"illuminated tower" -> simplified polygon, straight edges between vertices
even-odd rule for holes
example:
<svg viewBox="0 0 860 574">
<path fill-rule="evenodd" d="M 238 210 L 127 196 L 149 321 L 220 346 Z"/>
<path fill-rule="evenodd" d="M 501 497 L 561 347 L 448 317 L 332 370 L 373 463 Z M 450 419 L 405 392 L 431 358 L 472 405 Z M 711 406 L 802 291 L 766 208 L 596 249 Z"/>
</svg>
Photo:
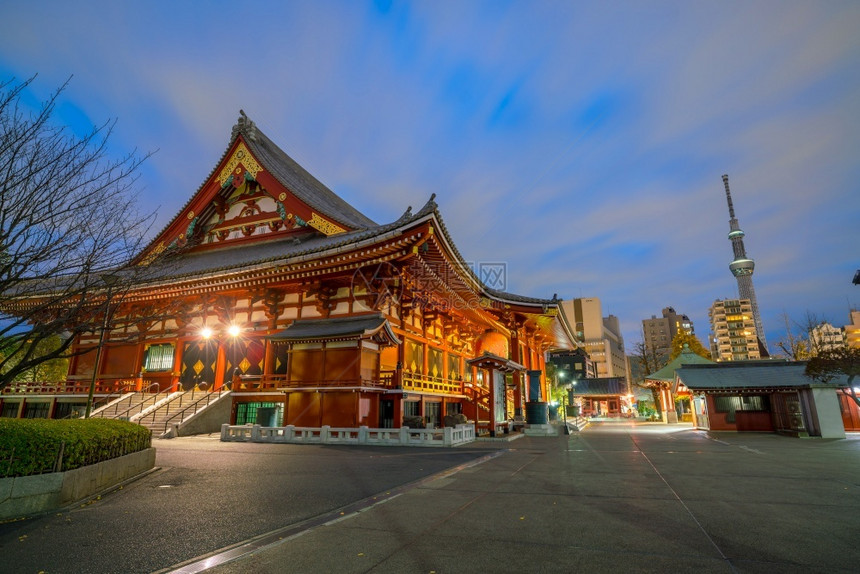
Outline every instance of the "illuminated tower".
<svg viewBox="0 0 860 574">
<path fill-rule="evenodd" d="M 765 354 L 768 351 L 763 328 L 752 281 L 755 264 L 753 260 L 747 257 L 743 241 L 744 233 L 740 228 L 734 212 L 729 186 L 728 175 L 723 175 L 722 178 L 724 183 L 730 217 L 730 231 L 727 237 L 731 240 L 735 259 L 730 263 L 729 268 L 737 280 L 740 299 L 749 299 L 751 306 L 754 321 L 760 344 L 764 347 Z"/>
</svg>

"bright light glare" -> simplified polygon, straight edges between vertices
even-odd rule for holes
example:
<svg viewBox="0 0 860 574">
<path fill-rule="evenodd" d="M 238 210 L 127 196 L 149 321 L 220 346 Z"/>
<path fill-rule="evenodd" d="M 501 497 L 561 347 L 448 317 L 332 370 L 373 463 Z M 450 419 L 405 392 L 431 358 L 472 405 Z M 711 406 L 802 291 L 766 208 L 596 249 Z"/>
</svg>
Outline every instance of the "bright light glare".
<svg viewBox="0 0 860 574">
<path fill-rule="evenodd" d="M 235 325 L 231 325 L 228 330 L 229 335 L 233 337 L 237 337 L 241 332 L 241 328 L 239 326 Z"/>
<path fill-rule="evenodd" d="M 200 332 L 201 336 L 205 339 L 207 339 L 211 338 L 212 334 L 213 334 L 212 329 L 208 327 L 204 327 Z"/>
</svg>

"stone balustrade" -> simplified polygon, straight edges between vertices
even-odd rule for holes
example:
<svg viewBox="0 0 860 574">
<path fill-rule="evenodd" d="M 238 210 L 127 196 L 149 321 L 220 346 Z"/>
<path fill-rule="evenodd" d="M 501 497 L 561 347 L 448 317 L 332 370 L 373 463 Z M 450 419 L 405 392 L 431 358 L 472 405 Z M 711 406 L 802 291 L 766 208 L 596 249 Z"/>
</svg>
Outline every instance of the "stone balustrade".
<svg viewBox="0 0 860 574">
<path fill-rule="evenodd" d="M 247 425 L 239 426 L 224 424 L 221 428 L 221 441 L 282 443 L 299 444 L 359 445 L 396 446 L 447 447 L 468 443 L 475 440 L 475 430 L 473 425 L 460 425 L 436 429 L 417 429 L 406 427 L 391 429 L 371 428 L 364 426 L 356 428 L 334 428 L 329 426 L 315 427 L 297 427 L 290 425 L 283 427 L 263 427 L 259 425 Z"/>
</svg>

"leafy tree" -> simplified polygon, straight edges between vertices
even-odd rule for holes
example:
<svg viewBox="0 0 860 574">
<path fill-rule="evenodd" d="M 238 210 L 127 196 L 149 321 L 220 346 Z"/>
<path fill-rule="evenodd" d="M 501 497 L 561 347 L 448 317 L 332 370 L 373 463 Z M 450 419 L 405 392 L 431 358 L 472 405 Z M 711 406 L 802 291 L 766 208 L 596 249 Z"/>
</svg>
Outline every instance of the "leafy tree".
<svg viewBox="0 0 860 574">
<path fill-rule="evenodd" d="M 33 82 L 32 78 L 23 82 L 0 80 L 0 283 L 0 335 L 7 351 L 0 358 L 0 388 L 49 361 L 70 356 L 73 341 L 81 333 L 96 333 L 104 329 L 111 311 L 123 300 L 126 292 L 149 272 L 146 266 L 132 266 L 130 262 L 143 246 L 155 214 L 141 215 L 136 207 L 135 181 L 143 158 L 135 152 L 116 160 L 109 157 L 107 144 L 115 123 L 111 122 L 96 126 L 81 138 L 51 120 L 57 101 L 67 84 L 56 90 L 38 109 L 30 113 L 21 102 L 22 93 Z"/>
<path fill-rule="evenodd" d="M 60 357 L 33 364 L 30 369 L 23 371 L 16 377 L 15 381 L 40 382 L 60 382 L 65 380 L 68 370 L 69 362 L 68 358 Z M 56 334 L 39 341 L 36 345 L 36 354 L 41 356 L 50 354 L 63 343 L 62 338 Z M 17 353 L 7 356 L 5 341 L 0 346 L 0 356 L 3 360 L 3 368 L 8 370 L 12 368 L 19 362 L 22 351 L 19 346 Z"/>
<path fill-rule="evenodd" d="M 693 334 L 689 333 L 682 329 L 675 336 L 672 340 L 672 350 L 669 361 L 673 360 L 679 356 L 683 350 L 686 344 L 692 352 L 707 359 L 711 359 L 711 353 L 705 349 L 697 337 Z"/>
<path fill-rule="evenodd" d="M 852 384 L 854 379 L 860 372 L 860 348 L 853 348 L 845 347 L 835 349 L 823 350 L 817 355 L 809 359 L 806 365 L 805 374 L 814 379 L 826 383 L 840 376 L 846 376 L 848 380 L 845 384 L 852 398 L 859 407 L 860 401 Z"/>
</svg>

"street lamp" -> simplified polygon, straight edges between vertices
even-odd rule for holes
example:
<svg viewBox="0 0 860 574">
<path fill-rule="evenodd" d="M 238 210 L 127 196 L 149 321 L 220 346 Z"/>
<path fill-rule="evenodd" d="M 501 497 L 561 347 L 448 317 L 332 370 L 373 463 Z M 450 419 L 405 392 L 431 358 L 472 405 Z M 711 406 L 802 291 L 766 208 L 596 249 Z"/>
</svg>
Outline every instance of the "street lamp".
<svg viewBox="0 0 860 574">
<path fill-rule="evenodd" d="M 95 385 L 97 380 L 100 361 L 105 340 L 106 333 L 109 327 L 111 316 L 110 302 L 112 295 L 112 288 L 116 285 L 120 278 L 116 275 L 105 273 L 100 278 L 107 288 L 106 293 L 106 300 L 104 318 L 97 348 L 92 377 L 90 382 L 85 413 L 85 418 L 89 418 L 92 410 Z"/>
</svg>

